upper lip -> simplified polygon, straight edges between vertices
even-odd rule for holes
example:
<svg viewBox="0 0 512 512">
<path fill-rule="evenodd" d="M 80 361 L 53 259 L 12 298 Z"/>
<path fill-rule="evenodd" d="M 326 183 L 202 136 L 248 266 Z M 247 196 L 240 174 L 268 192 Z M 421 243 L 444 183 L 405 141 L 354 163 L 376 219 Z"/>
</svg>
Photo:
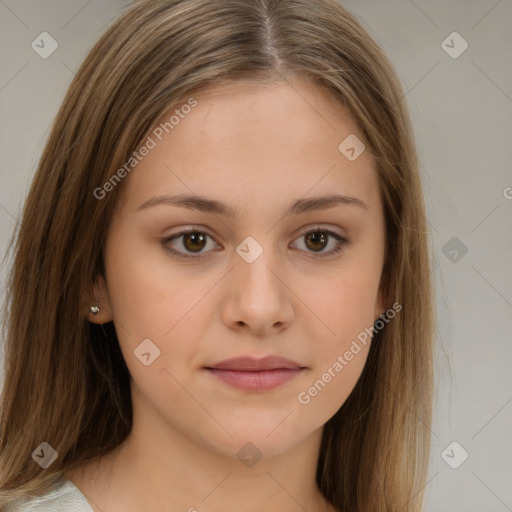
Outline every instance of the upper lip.
<svg viewBox="0 0 512 512">
<path fill-rule="evenodd" d="M 300 369 L 306 367 L 295 361 L 278 356 L 269 356 L 261 358 L 256 358 L 245 356 L 225 360 L 205 368 L 239 371 L 256 371 L 280 369 Z"/>
</svg>

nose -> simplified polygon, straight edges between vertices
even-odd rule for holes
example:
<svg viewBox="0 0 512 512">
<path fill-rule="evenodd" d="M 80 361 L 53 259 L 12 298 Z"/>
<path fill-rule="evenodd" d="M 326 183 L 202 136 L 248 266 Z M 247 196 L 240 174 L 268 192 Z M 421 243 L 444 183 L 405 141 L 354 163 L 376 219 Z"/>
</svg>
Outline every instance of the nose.
<svg viewBox="0 0 512 512">
<path fill-rule="evenodd" d="M 249 263 L 241 257 L 234 258 L 234 266 L 231 272 L 222 311 L 222 319 L 229 328 L 249 331 L 256 336 L 262 336 L 274 334 L 288 328 L 294 316 L 293 299 L 293 294 L 287 281 L 287 277 L 282 265 L 279 265 L 271 251 L 264 250 L 255 260 Z"/>
</svg>

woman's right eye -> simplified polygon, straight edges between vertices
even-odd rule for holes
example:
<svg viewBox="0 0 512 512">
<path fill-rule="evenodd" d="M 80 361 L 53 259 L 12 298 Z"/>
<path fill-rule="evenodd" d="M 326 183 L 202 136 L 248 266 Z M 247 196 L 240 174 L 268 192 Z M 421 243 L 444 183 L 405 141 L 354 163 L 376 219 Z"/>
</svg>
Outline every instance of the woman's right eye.
<svg viewBox="0 0 512 512">
<path fill-rule="evenodd" d="M 176 234 L 161 241 L 165 250 L 176 256 L 184 258 L 198 258 L 193 254 L 201 256 L 202 255 L 202 251 L 207 245 L 207 238 L 213 239 L 211 236 L 204 232 L 196 230 L 188 230 Z M 177 250 L 171 247 L 171 242 L 176 245 L 175 240 L 179 240 L 182 239 L 177 245 L 183 247 L 183 249 Z M 186 251 L 190 251 L 191 254 L 187 254 Z"/>
</svg>

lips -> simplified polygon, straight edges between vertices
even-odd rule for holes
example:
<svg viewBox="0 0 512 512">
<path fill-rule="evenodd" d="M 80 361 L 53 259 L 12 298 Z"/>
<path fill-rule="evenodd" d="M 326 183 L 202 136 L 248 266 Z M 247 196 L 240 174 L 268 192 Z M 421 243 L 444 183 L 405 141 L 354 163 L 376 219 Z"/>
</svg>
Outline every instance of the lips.
<svg viewBox="0 0 512 512">
<path fill-rule="evenodd" d="M 248 357 L 243 357 L 228 359 L 208 367 L 206 368 L 210 368 L 222 370 L 247 371 L 256 371 L 282 369 L 296 369 L 305 368 L 300 363 L 284 358 L 277 356 L 269 356 L 259 359 Z"/>
<path fill-rule="evenodd" d="M 214 377 L 219 379 L 229 386 L 250 391 L 260 391 L 269 390 L 280 386 L 294 378 L 305 371 L 306 367 L 295 361 L 277 356 L 268 356 L 261 359 L 257 359 L 250 357 L 240 357 L 222 361 L 211 366 L 205 367 Z"/>
</svg>

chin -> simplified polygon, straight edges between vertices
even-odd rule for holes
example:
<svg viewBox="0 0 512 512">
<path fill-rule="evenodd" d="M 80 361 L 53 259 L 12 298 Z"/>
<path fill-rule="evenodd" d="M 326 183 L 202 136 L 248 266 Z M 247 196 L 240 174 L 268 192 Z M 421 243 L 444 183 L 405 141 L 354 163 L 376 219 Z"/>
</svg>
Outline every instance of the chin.
<svg viewBox="0 0 512 512">
<path fill-rule="evenodd" d="M 266 458 L 270 458 L 284 454 L 305 438 L 316 430 L 316 426 L 312 426 L 308 428 L 304 425 L 299 426 L 295 425 L 285 425 L 281 417 L 280 422 L 272 422 L 272 427 L 270 427 L 268 422 L 231 424 L 228 428 L 233 437 L 224 436 L 215 443 L 215 450 L 229 457 L 234 457 L 239 458 L 245 455 L 254 456 L 262 456 Z"/>
</svg>

